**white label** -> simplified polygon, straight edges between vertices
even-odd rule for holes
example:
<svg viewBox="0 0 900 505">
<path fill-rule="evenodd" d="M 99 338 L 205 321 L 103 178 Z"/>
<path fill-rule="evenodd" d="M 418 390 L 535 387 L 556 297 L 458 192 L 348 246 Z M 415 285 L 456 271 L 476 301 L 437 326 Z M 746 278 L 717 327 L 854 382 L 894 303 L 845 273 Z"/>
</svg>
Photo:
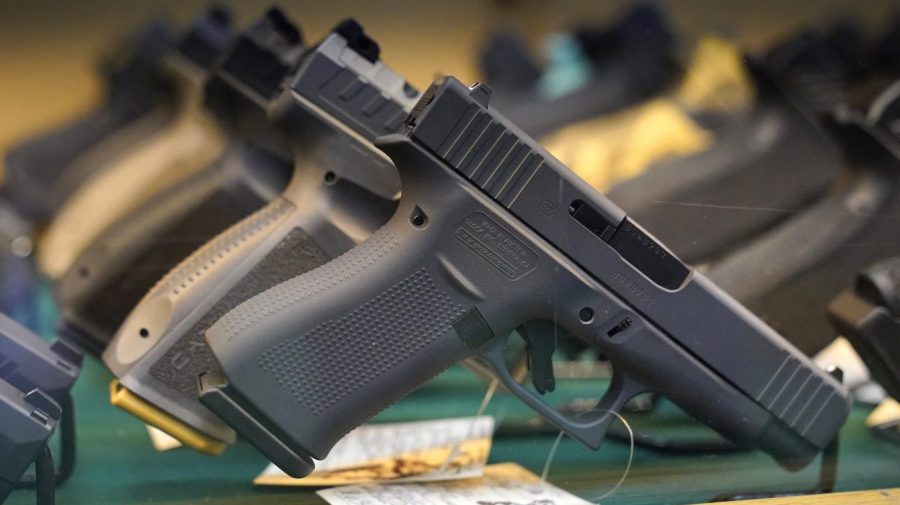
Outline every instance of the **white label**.
<svg viewBox="0 0 900 505">
<path fill-rule="evenodd" d="M 381 484 L 348 486 L 321 490 L 316 493 L 332 505 L 406 505 L 410 504 L 423 505 L 590 505 L 590 503 L 548 483 L 541 483 L 538 477 L 516 464 L 507 463 L 488 466 L 485 470 L 485 475 L 481 478 L 449 482 L 414 484 Z"/>
<path fill-rule="evenodd" d="M 147 430 L 152 444 L 155 450 L 162 452 L 168 451 L 177 448 L 182 447 L 182 444 L 175 438 L 153 426 L 146 425 Z"/>
<path fill-rule="evenodd" d="M 398 423 L 372 424 L 357 428 L 337 443 L 327 458 L 316 465 L 316 471 L 304 479 L 293 479 L 273 465 L 269 465 L 253 482 L 258 485 L 295 486 L 331 486 L 386 481 L 420 482 L 478 477 L 482 474 L 489 454 L 495 419 L 489 416 Z"/>
</svg>

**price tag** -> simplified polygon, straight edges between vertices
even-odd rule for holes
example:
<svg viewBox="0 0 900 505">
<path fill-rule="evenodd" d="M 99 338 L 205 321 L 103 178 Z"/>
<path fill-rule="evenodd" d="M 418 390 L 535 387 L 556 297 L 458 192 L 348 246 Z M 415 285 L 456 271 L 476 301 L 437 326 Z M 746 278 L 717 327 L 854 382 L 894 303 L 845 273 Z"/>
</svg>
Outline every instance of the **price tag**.
<svg viewBox="0 0 900 505">
<path fill-rule="evenodd" d="M 155 450 L 162 452 L 168 451 L 177 448 L 182 447 L 182 445 L 178 440 L 159 429 L 150 425 L 146 425 L 147 430 L 152 444 Z"/>
<path fill-rule="evenodd" d="M 273 465 L 269 465 L 253 482 L 258 485 L 289 486 L 313 486 L 320 487 L 388 481 L 399 482 L 420 482 L 470 478 L 482 475 L 489 455 L 495 420 L 489 416 L 475 417 L 402 423 L 373 424 L 363 426 L 350 433 L 335 446 L 327 458 L 316 465 L 316 471 L 302 479 L 291 478 Z"/>
<path fill-rule="evenodd" d="M 316 493 L 332 505 L 393 505 L 414 503 L 418 505 L 590 505 L 590 503 L 548 483 L 541 483 L 537 476 L 518 465 L 510 463 L 489 465 L 481 478 L 454 481 L 413 484 L 380 484 L 347 486 L 322 490 Z"/>
</svg>

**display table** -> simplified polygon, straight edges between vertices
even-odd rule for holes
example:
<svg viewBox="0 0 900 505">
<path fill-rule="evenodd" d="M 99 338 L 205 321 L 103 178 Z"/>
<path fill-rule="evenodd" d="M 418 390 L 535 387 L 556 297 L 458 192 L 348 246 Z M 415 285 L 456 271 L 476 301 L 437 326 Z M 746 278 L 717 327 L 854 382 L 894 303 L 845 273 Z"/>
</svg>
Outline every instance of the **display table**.
<svg viewBox="0 0 900 505">
<path fill-rule="evenodd" d="M 204 503 L 228 505 L 251 504 L 324 504 L 310 488 L 256 488 L 251 482 L 267 463 L 248 443 L 240 442 L 216 459 L 183 449 L 158 454 L 151 446 L 146 429 L 139 421 L 109 405 L 107 397 L 111 376 L 96 359 L 88 359 L 75 390 L 78 427 L 78 463 L 74 476 L 57 491 L 58 504 L 124 505 L 150 503 L 161 505 Z M 773 491 L 812 487 L 817 480 L 818 462 L 796 475 L 779 468 L 768 456 L 754 451 L 713 454 L 670 454 L 638 447 L 628 479 L 616 493 L 602 501 L 606 504 L 685 504 L 705 502 L 722 493 L 738 491 Z M 842 491 L 900 487 L 900 447 L 873 436 L 863 425 L 868 409 L 855 408 L 841 434 L 837 489 Z M 628 458 L 628 443 L 611 439 L 597 452 L 590 451 L 571 439 L 564 438 L 550 471 L 549 481 L 589 500 L 602 494 L 619 479 Z M 461 367 L 452 369 L 375 419 L 387 421 L 474 415 L 484 394 L 485 384 Z M 556 436 L 546 430 L 542 434 L 498 435 L 494 441 L 490 462 L 514 461 L 539 474 Z M 651 416 L 636 414 L 626 415 L 638 428 L 653 427 L 654 434 L 685 437 L 706 435 L 709 430 L 696 423 L 687 424 L 682 413 L 665 402 L 655 408 Z M 491 402 L 487 412 L 497 417 L 502 427 L 528 418 L 528 412 L 516 399 L 498 394 Z M 569 380 L 559 386 L 578 396 L 601 394 L 606 385 L 597 381 Z M 844 497 L 840 503 L 888 503 L 886 496 L 897 498 L 898 492 L 860 496 L 857 502 Z M 14 491 L 7 504 L 22 505 L 35 503 L 34 491 Z M 779 501 L 774 503 L 826 503 L 820 495 L 808 501 Z"/>
<path fill-rule="evenodd" d="M 900 489 L 887 489 L 885 490 L 878 490 L 851 492 L 799 497 L 788 497 L 741 501 L 741 505 L 828 505 L 832 504 L 877 505 L 892 505 L 900 502 Z"/>
</svg>

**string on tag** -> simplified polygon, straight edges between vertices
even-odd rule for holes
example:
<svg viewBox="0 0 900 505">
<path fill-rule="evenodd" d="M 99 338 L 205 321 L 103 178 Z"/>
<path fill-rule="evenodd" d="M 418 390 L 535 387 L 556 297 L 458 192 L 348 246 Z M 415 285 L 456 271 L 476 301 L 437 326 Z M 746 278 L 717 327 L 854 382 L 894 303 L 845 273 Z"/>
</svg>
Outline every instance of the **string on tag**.
<svg viewBox="0 0 900 505">
<path fill-rule="evenodd" d="M 629 454 L 625 468 L 620 478 L 612 488 L 599 496 L 590 499 L 591 502 L 599 504 L 601 500 L 610 496 L 618 490 L 625 481 L 630 472 L 635 452 L 635 439 L 633 431 L 627 420 L 619 413 L 611 410 L 603 409 L 598 409 L 593 412 L 606 412 L 616 417 L 625 427 L 629 435 Z M 540 477 L 539 486 L 544 487 L 548 474 L 558 448 L 565 434 L 564 432 L 560 431 L 549 451 L 548 456 Z"/>
<path fill-rule="evenodd" d="M 461 440 L 456 443 L 441 466 L 439 472 L 444 472 L 460 454 L 460 450 L 463 443 L 467 440 L 471 439 L 475 430 L 475 427 L 479 420 L 484 414 L 487 408 L 495 394 L 500 382 L 495 377 L 488 386 L 484 396 L 469 427 L 468 433 L 464 440 Z"/>
<path fill-rule="evenodd" d="M 483 416 L 489 404 L 494 396 L 497 389 L 499 385 L 499 381 L 495 378 L 493 378 L 487 389 L 477 412 L 475 416 L 477 418 Z"/>
</svg>

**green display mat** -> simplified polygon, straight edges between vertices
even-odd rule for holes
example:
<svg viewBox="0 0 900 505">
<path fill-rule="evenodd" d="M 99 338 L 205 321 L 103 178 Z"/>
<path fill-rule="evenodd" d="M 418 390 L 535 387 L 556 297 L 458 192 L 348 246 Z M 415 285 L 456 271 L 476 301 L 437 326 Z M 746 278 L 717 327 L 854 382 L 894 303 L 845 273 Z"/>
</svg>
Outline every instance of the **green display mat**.
<svg viewBox="0 0 900 505">
<path fill-rule="evenodd" d="M 97 359 L 88 359 L 75 390 L 78 431 L 78 463 L 73 477 L 58 489 L 57 501 L 60 505 L 181 504 L 324 504 L 309 488 L 255 488 L 251 482 L 267 462 L 246 442 L 240 442 L 215 459 L 182 448 L 161 454 L 152 448 L 144 425 L 108 404 L 108 385 L 112 377 Z M 675 454 L 637 448 L 629 477 L 617 492 L 601 501 L 605 504 L 682 504 L 708 501 L 719 494 L 738 491 L 773 491 L 809 488 L 817 481 L 818 461 L 797 474 L 781 469 L 767 456 L 755 451 L 712 454 Z M 869 409 L 856 408 L 841 433 L 838 479 L 839 491 L 900 486 L 900 447 L 875 436 L 863 425 Z M 551 482 L 589 500 L 604 493 L 619 479 L 627 461 L 629 450 L 627 441 L 608 440 L 599 451 L 590 451 L 571 439 L 563 439 L 548 476 Z M 487 386 L 465 368 L 453 368 L 377 417 L 376 422 L 473 415 L 477 411 Z M 497 435 L 491 454 L 491 462 L 516 462 L 540 474 L 556 436 L 552 432 L 526 433 Z M 628 414 L 633 426 L 653 427 L 654 434 L 683 437 L 704 436 L 710 432 L 702 425 L 688 422 L 678 410 L 663 401 L 649 414 Z M 498 418 L 505 432 L 513 422 L 527 419 L 529 414 L 516 399 L 498 393 L 486 411 Z M 574 397 L 598 395 L 606 385 L 592 381 L 567 381 L 559 387 Z M 8 505 L 22 505 L 36 502 L 33 490 L 17 490 L 9 497 Z"/>
</svg>

